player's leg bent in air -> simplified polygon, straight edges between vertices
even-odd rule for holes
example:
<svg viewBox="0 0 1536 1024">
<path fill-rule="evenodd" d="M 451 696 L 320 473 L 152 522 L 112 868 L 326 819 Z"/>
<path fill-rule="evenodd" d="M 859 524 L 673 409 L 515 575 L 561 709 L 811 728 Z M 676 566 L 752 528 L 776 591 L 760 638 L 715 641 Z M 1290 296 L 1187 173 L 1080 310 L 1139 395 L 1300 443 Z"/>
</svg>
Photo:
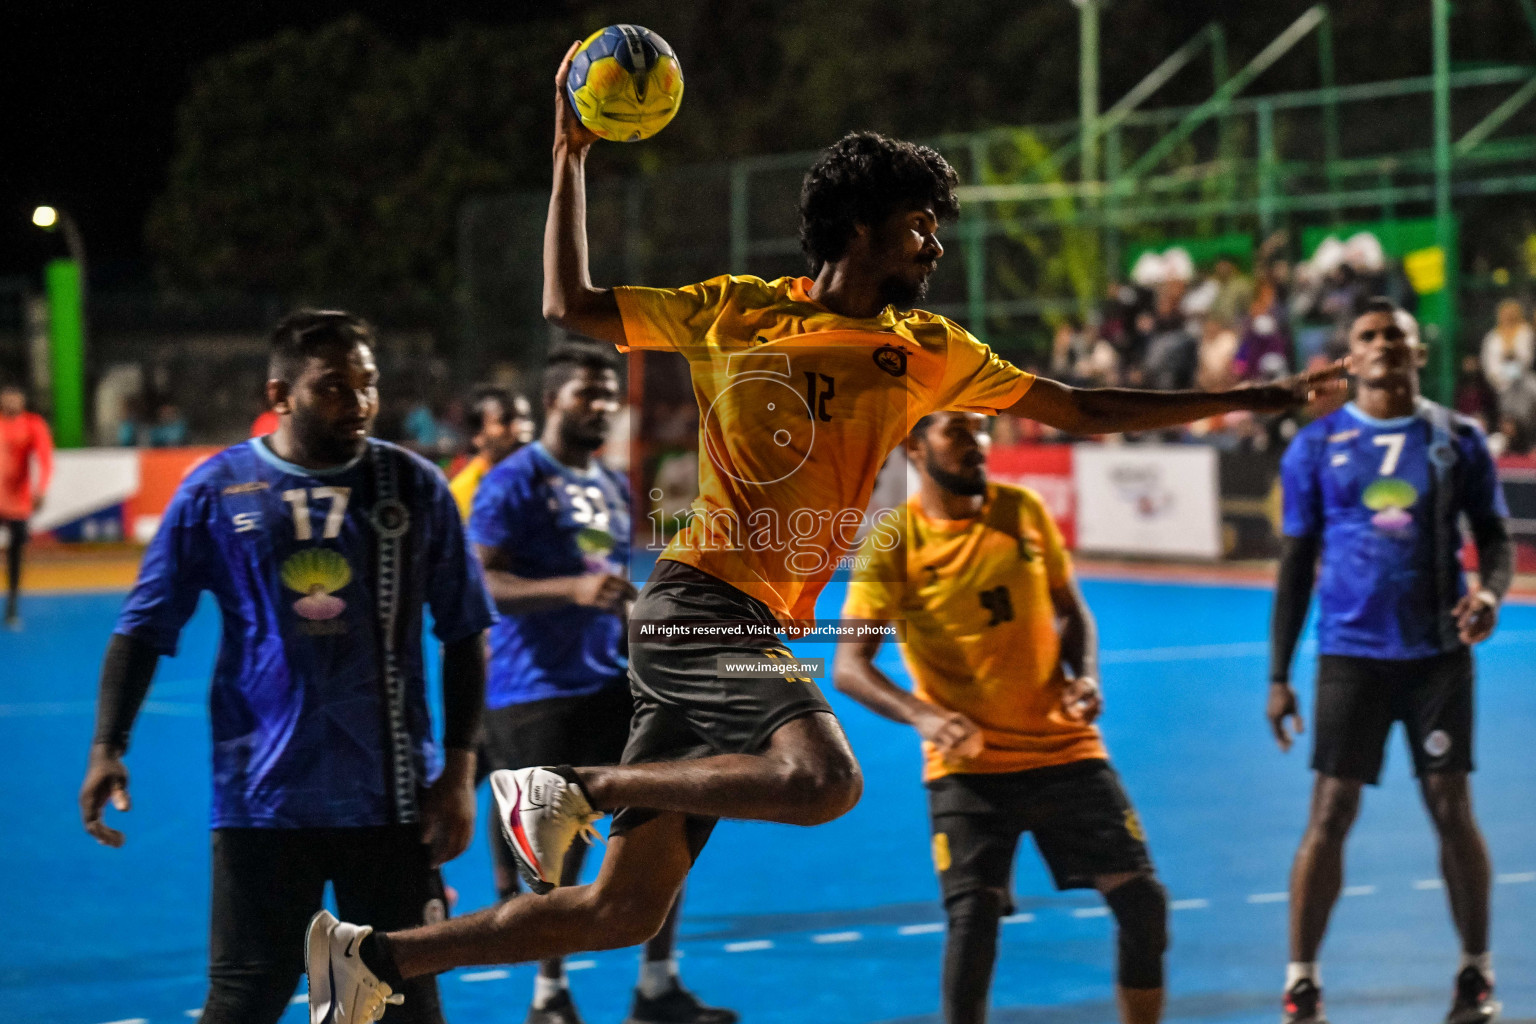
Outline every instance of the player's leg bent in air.
<svg viewBox="0 0 1536 1024">
<path fill-rule="evenodd" d="M 1161 1013 L 1167 906 L 1134 811 L 1111 766 L 1095 721 L 1102 704 L 1096 679 L 1097 643 L 1092 618 L 1075 583 L 1063 542 L 1041 499 L 1028 489 L 987 482 L 987 420 L 976 414 L 944 412 L 920 419 L 905 444 L 920 481 L 919 493 L 873 528 L 857 557 L 844 611 L 845 625 L 904 622 L 903 655 L 915 683 L 912 693 L 900 688 L 875 666 L 879 632 L 838 647 L 834 677 L 838 688 L 882 716 L 911 725 L 923 736 L 933 855 L 949 923 L 943 960 L 942 987 L 945 1024 L 979 1024 L 986 1020 L 1000 923 L 1012 910 L 1011 879 L 1019 838 L 1030 831 L 1059 888 L 1097 888 L 1118 921 L 1117 998 L 1125 1024 L 1153 1024 Z"/>
<path fill-rule="evenodd" d="M 1512 550 L 1504 520 L 1508 514 L 1485 439 L 1471 422 L 1419 397 L 1418 368 L 1425 356 L 1413 319 L 1386 299 L 1376 299 L 1350 325 L 1350 362 L 1358 383 L 1356 402 L 1303 428 L 1283 458 L 1284 538 L 1273 622 L 1269 718 L 1282 750 L 1290 746 L 1289 718 L 1301 727 L 1289 669 L 1319 567 L 1319 655 L 1312 769 L 1316 772 L 1309 822 L 1296 856 L 1291 880 L 1290 953 L 1283 1003 L 1286 1024 L 1319 1024 L 1325 1020 L 1317 959 L 1330 914 L 1342 888 L 1344 843 L 1359 809 L 1363 785 L 1376 785 L 1392 723 L 1402 720 L 1422 792 L 1440 840 L 1442 872 L 1462 948 L 1447 1024 L 1477 1024 L 1495 1019 L 1499 1011 L 1488 944 L 1490 869 L 1487 851 L 1472 812 L 1468 775 L 1472 769 L 1473 661 L 1470 646 L 1490 636 L 1511 577 Z M 1469 593 L 1458 560 L 1463 515 L 1471 525 L 1480 567 L 1480 589 Z M 1361 515 L 1361 502 L 1376 514 Z"/>
<path fill-rule="evenodd" d="M 488 587 L 501 615 L 491 632 L 483 751 L 498 802 L 516 801 L 533 765 L 616 765 L 625 754 L 634 708 L 627 676 L 626 621 L 636 593 L 627 575 L 632 531 L 627 481 L 596 458 L 609 439 L 622 392 L 613 357 L 596 347 L 572 345 L 554 351 L 545 366 L 541 390 L 546 422 L 539 440 L 497 465 L 479 482 L 468 533 L 485 568 Z M 679 983 L 672 944 L 677 918 L 675 907 L 664 927 L 648 944 L 628 1024 L 734 1024 L 734 1012 L 706 1006 Z M 542 960 L 527 1024 L 581 1024 L 560 958 Z M 499 897 L 515 897 L 519 870 L 512 843 L 525 840 L 500 813 L 490 818 Z M 565 855 L 558 880 L 563 886 L 576 883 L 588 846 L 575 843 Z M 551 887 L 543 878 L 556 866 L 535 861 L 543 870 L 529 875 L 541 891 Z"/>
<path fill-rule="evenodd" d="M 942 253 L 937 227 L 958 214 L 955 172 L 936 151 L 866 133 L 850 135 L 826 151 L 807 175 L 801 198 L 802 237 L 815 277 L 775 280 L 726 276 L 683 288 L 594 288 L 586 261 L 584 165 L 594 137 L 562 95 L 574 45 L 557 74 L 553 189 L 545 239 L 544 313 L 555 325 L 620 347 L 677 351 L 688 359 L 702 416 L 701 497 L 698 510 L 668 548 L 634 610 L 631 628 L 664 619 L 673 626 L 728 618 L 743 629 L 807 619 L 839 556 L 851 552 L 879 467 L 920 416 L 945 408 L 1012 413 L 1080 434 L 1152 429 L 1241 409 L 1271 411 L 1290 407 L 1336 385 L 1340 370 L 1331 368 L 1274 385 L 1212 393 L 1070 388 L 1026 373 L 1003 361 L 957 324 L 915 308 Z M 522 897 L 454 922 L 363 940 L 364 971 L 344 954 L 359 930 L 344 924 L 311 933 L 311 970 L 341 971 L 357 991 L 463 965 L 529 960 L 644 941 L 661 925 L 715 818 L 727 817 L 813 825 L 841 816 L 858 800 L 863 782 L 844 733 L 812 683 L 791 678 L 733 680 L 717 674 L 716 658 L 781 651 L 777 640 L 693 636 L 678 643 L 634 645 L 630 664 L 638 715 L 623 765 L 605 768 L 524 770 L 501 784 L 503 814 L 526 874 L 542 887 L 552 886 L 569 844 L 607 811 L 620 811 L 599 878 L 591 887 L 557 888 L 540 898 Z"/>
</svg>

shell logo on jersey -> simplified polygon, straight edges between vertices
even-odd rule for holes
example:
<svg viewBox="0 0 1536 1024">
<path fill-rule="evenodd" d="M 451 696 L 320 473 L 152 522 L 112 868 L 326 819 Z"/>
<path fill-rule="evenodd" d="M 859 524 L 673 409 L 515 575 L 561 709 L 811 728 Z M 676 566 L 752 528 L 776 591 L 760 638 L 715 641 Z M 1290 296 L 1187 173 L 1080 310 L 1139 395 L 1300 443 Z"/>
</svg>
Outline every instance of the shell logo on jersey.
<svg viewBox="0 0 1536 1024">
<path fill-rule="evenodd" d="M 324 548 L 309 548 L 297 552 L 284 562 L 280 571 L 281 579 L 287 588 L 304 595 L 293 603 L 293 611 L 312 622 L 337 618 L 347 607 L 346 601 L 333 595 L 351 581 L 352 572 L 346 560 L 337 552 Z"/>
<path fill-rule="evenodd" d="M 950 869 L 952 860 L 947 833 L 940 832 L 934 834 L 932 841 L 932 855 L 936 871 L 942 873 Z"/>
<path fill-rule="evenodd" d="M 1385 477 L 1372 482 L 1365 490 L 1362 496 L 1362 503 L 1376 514 L 1371 517 L 1372 524 L 1384 532 L 1399 535 L 1407 531 L 1412 525 L 1412 514 L 1408 511 L 1418 499 L 1418 492 L 1411 484 L 1401 478 Z"/>
</svg>

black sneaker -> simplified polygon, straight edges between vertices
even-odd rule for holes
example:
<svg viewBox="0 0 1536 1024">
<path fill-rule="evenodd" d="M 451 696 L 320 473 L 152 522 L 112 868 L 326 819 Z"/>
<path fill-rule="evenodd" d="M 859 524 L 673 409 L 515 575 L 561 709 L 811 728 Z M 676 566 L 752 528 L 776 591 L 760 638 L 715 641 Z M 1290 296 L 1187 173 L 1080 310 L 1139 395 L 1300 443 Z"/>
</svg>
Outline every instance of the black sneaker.
<svg viewBox="0 0 1536 1024">
<path fill-rule="evenodd" d="M 1453 1002 L 1446 1019 L 1446 1024 L 1485 1024 L 1496 1020 L 1502 1008 L 1500 1002 L 1493 998 L 1493 986 L 1477 967 L 1469 965 L 1461 970 L 1456 979 Z"/>
<path fill-rule="evenodd" d="M 571 997 L 569 990 L 562 989 L 559 993 L 541 1008 L 530 1007 L 525 1024 L 584 1024 Z"/>
<path fill-rule="evenodd" d="M 740 1018 L 737 1012 L 727 1009 L 707 1006 L 701 1003 L 698 998 L 679 984 L 675 985 L 657 998 L 648 998 L 636 989 L 630 1013 L 624 1024 L 736 1024 Z"/>
<path fill-rule="evenodd" d="M 1297 980 L 1285 994 L 1283 998 L 1283 1014 L 1281 1020 L 1282 1024 L 1327 1024 L 1324 1013 L 1320 987 L 1309 978 L 1302 978 Z"/>
</svg>

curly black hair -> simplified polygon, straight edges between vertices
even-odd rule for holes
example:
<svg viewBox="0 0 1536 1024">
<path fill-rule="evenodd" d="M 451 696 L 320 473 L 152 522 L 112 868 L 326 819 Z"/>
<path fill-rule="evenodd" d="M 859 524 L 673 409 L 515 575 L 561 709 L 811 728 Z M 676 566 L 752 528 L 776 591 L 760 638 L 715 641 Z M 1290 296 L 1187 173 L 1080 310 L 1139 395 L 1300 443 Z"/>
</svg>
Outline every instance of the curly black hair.
<svg viewBox="0 0 1536 1024">
<path fill-rule="evenodd" d="M 876 225 L 897 210 L 930 204 L 939 221 L 953 220 L 959 213 L 956 172 L 939 153 L 928 147 L 888 138 L 873 132 L 851 132 L 823 152 L 804 177 L 801 192 L 801 244 L 815 275 L 824 263 L 842 258 L 857 224 Z"/>
</svg>

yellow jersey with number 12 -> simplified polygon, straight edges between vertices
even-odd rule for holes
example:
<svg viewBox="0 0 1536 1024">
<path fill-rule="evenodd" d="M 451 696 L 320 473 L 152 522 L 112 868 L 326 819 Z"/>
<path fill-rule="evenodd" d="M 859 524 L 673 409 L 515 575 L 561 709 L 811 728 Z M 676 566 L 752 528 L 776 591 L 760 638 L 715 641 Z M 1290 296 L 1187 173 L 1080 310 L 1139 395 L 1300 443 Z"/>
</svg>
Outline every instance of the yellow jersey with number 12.
<svg viewBox="0 0 1536 1024">
<path fill-rule="evenodd" d="M 724 276 L 678 289 L 615 288 L 628 349 L 675 350 L 687 359 L 700 412 L 700 496 L 662 556 L 694 566 L 761 600 L 782 620 L 809 620 L 819 592 L 853 547 L 881 464 L 921 416 L 948 408 L 992 414 L 1021 399 L 1035 378 L 999 358 L 957 324 L 932 313 L 889 309 L 868 320 L 839 316 L 810 300 L 811 279 Z"/>
</svg>

